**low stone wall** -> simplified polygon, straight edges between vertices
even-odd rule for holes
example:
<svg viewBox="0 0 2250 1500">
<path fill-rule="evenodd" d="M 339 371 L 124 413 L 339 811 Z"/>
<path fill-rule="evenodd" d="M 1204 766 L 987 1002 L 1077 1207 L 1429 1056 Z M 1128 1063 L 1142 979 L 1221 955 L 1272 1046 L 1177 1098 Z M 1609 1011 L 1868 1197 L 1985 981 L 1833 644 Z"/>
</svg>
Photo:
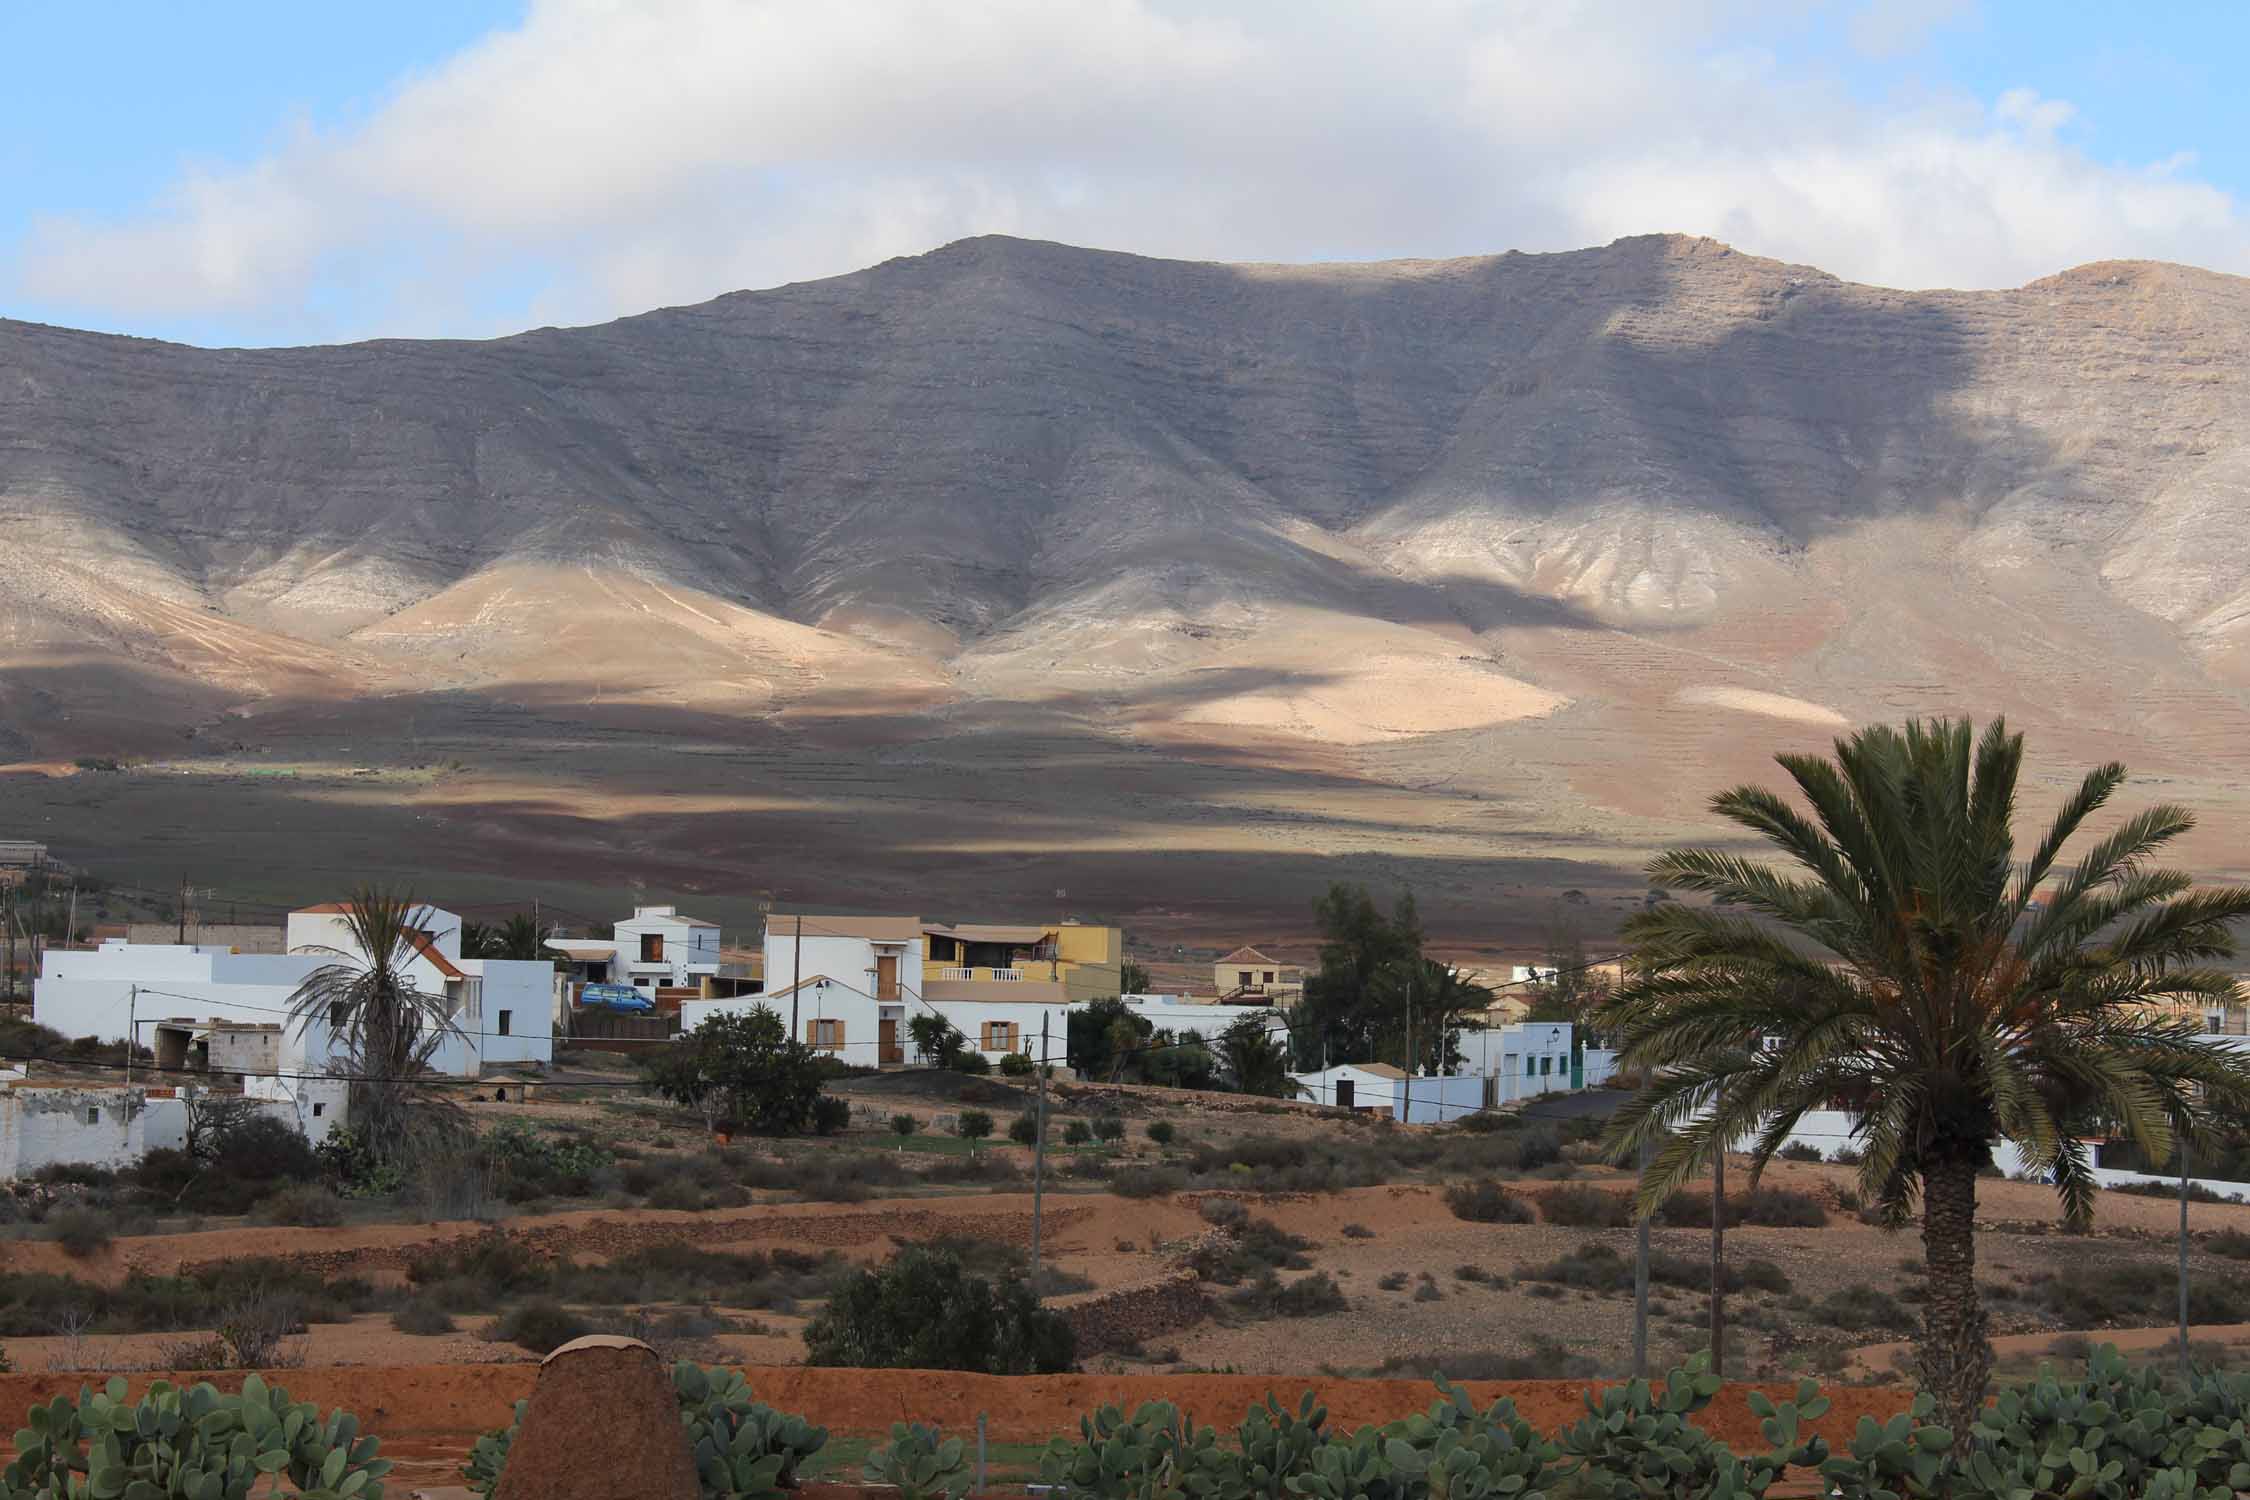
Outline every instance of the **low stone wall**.
<svg viewBox="0 0 2250 1500">
<path fill-rule="evenodd" d="M 1080 1356 L 1141 1345 L 1154 1338 L 1192 1326 L 1209 1317 L 1213 1309 L 1209 1295 L 1192 1271 L 1182 1271 L 1151 1281 L 1087 1294 L 1074 1302 L 1058 1302 L 1055 1309 L 1072 1325 Z"/>
</svg>

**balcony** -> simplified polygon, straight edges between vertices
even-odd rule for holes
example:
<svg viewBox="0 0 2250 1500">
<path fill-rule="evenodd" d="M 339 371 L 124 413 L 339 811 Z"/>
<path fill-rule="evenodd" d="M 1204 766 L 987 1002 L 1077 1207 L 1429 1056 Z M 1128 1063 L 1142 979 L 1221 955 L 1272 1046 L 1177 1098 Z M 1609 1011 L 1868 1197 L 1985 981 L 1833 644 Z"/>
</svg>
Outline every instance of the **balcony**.
<svg viewBox="0 0 2250 1500">
<path fill-rule="evenodd" d="M 931 977 L 939 981 L 956 982 L 982 982 L 1019 983 L 1025 981 L 1025 973 L 1021 969 L 980 967 L 942 967 L 931 971 Z"/>
</svg>

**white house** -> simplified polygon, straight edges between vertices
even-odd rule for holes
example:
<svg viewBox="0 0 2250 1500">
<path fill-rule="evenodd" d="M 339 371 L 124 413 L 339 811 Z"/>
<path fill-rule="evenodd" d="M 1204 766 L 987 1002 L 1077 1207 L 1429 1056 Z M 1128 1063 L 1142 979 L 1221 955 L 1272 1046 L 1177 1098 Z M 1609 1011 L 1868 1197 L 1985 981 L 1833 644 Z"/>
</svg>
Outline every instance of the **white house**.
<svg viewBox="0 0 2250 1500">
<path fill-rule="evenodd" d="M 1427 1124 L 1447 1123 L 1485 1108 L 1485 1080 L 1477 1076 L 1459 1075 L 1409 1077 L 1402 1069 L 1386 1063 L 1335 1064 L 1322 1070 L 1291 1075 L 1306 1100 L 1331 1107 L 1384 1114 L 1406 1123 Z"/>
<path fill-rule="evenodd" d="M 1461 1031 L 1457 1045 L 1464 1059 L 1458 1066 L 1458 1073 L 1493 1079 L 1495 1104 L 1585 1086 L 1585 1081 L 1573 1075 L 1573 1027 L 1572 1023 L 1520 1022 L 1490 1029 Z"/>
<path fill-rule="evenodd" d="M 292 998 L 311 975 L 330 963 L 363 962 L 341 904 L 329 903 L 289 914 L 287 954 L 241 954 L 216 945 L 138 944 L 111 939 L 92 950 L 48 950 L 34 988 L 34 1020 L 67 1036 L 150 1042 L 158 1026 L 205 1028 L 212 1022 L 281 1023 L 291 1035 L 282 1042 L 283 1071 L 325 1072 L 336 1049 L 319 1017 L 300 1025 L 289 1020 Z M 552 1055 L 551 963 L 461 958 L 458 917 L 430 906 L 416 912 L 413 949 L 404 971 L 417 988 L 446 999 L 460 1035 L 448 1039 L 432 1063 L 438 1071 L 455 1076 L 476 1077 L 486 1063 L 548 1062 Z"/>
<path fill-rule="evenodd" d="M 128 1167 L 152 1150 L 185 1146 L 189 1101 L 196 1091 L 162 1087 L 30 1083 L 19 1079 L 0 1084 L 0 1182 L 30 1176 L 49 1166 Z M 244 1095 L 261 1113 L 284 1121 L 317 1145 L 345 1121 L 348 1082 L 329 1078 L 295 1079 L 269 1077 L 246 1080 Z"/>
<path fill-rule="evenodd" d="M 802 1041 L 847 1062 L 866 1066 L 903 1065 L 912 1053 L 910 1024 L 916 1015 L 940 1015 L 991 1062 L 1015 1052 L 1038 1058 L 1043 1027 L 1050 1060 L 1065 1060 L 1069 1013 L 1097 995 L 1104 973 L 1114 982 L 1115 931 L 1066 923 L 1050 928 L 947 925 L 891 916 L 784 915 L 769 920 L 764 942 L 764 994 L 682 1002 L 682 1029 L 692 1030 L 711 1014 L 744 1013 L 761 1004 L 775 1011 Z M 1125 999 L 1128 1009 L 1158 1029 L 1212 1039 L 1244 1015 L 1284 1025 L 1271 1006 L 1199 1005 L 1170 996 L 1136 996 Z M 929 948 L 942 942 L 950 956 L 935 968 L 925 963 Z"/>
<path fill-rule="evenodd" d="M 614 923 L 611 938 L 549 938 L 544 945 L 585 981 L 632 985 L 651 997 L 658 988 L 697 988 L 705 977 L 721 973 L 721 929 L 718 924 L 682 914 L 675 905 L 636 906 L 632 916 Z"/>
</svg>

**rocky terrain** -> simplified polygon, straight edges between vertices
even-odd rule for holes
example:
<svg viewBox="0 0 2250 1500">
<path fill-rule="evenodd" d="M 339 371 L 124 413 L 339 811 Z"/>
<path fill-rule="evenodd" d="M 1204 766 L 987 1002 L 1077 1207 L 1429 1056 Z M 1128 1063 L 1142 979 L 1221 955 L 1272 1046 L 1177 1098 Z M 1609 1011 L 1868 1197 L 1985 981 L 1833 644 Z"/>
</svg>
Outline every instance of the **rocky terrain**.
<svg viewBox="0 0 2250 1500">
<path fill-rule="evenodd" d="M 1681 237 L 1645 237 L 1569 254 L 1338 266 L 1208 266 L 987 237 L 828 280 L 507 340 L 208 351 L 0 320 L 0 763 L 62 771 L 84 755 L 136 762 L 133 773 L 0 777 L 0 820 L 76 858 L 170 880 L 184 864 L 279 895 L 362 869 L 565 894 L 622 884 L 926 909 L 938 874 L 952 904 L 1045 909 L 1055 899 L 1141 922 L 1298 923 L 1330 877 L 1412 882 L 1440 926 L 1482 929 L 1569 887 L 1607 913 L 1639 899 L 1638 863 L 1655 844 L 1705 831 L 1704 798 L 1849 724 L 1919 712 L 2007 712 L 2031 732 L 2040 792 L 2113 755 L 2207 813 L 2189 862 L 2239 874 L 2249 669 L 2250 283 L 2173 265 L 2101 263 L 2000 293 L 1883 291 Z"/>
</svg>

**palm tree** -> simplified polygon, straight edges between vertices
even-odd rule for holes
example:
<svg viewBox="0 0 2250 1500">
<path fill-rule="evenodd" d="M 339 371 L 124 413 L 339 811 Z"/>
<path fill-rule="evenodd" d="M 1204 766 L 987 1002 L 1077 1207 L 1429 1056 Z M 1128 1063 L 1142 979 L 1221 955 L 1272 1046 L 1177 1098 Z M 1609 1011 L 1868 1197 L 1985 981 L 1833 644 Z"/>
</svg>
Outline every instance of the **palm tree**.
<svg viewBox="0 0 2250 1500">
<path fill-rule="evenodd" d="M 1672 850 L 1649 867 L 1658 883 L 1710 895 L 1710 907 L 1665 902 L 1626 924 L 1640 967 L 1598 1018 L 1632 1068 L 1648 1069 L 1654 1080 L 1613 1121 L 1610 1143 L 1621 1154 L 1647 1142 L 1657 1149 L 1640 1182 L 1644 1208 L 1679 1186 L 1722 1145 L 1753 1136 L 1752 1182 L 1806 1111 L 1842 1107 L 1856 1113 L 1862 1190 L 1899 1224 L 1919 1199 L 1929 1291 L 1919 1355 L 1921 1381 L 1957 1433 L 1980 1406 L 1993 1359 L 1974 1279 L 1976 1176 L 2003 1139 L 2055 1185 L 2068 1221 L 2086 1222 L 2096 1189 L 2086 1148 L 2067 1123 L 2098 1109 L 2160 1162 L 2181 1136 L 2200 1137 L 2207 1107 L 2250 1100 L 2250 1063 L 2196 1036 L 2201 1021 L 2181 1007 L 2232 992 L 2232 978 L 2212 965 L 2235 952 L 2231 926 L 2250 911 L 2250 889 L 2194 890 L 2187 875 L 2148 867 L 2151 857 L 2194 824 L 2184 808 L 2157 805 L 2127 819 L 2065 868 L 2061 850 L 2126 778 L 2116 763 L 2089 772 L 2025 861 L 2017 862 L 2012 825 L 2023 742 L 1996 719 L 1974 743 L 1968 721 L 1869 728 L 1835 743 L 1835 757 L 1777 756 L 1814 815 L 1765 790 L 1745 785 L 1713 798 L 1713 811 L 1768 841 L 1799 868 L 1790 872 L 1713 849 Z"/>
<path fill-rule="evenodd" d="M 298 950 L 331 955 L 336 960 L 310 973 L 290 998 L 290 1016 L 301 1030 L 317 1022 L 325 1026 L 342 1053 L 330 1065 L 350 1075 L 349 1114 L 352 1125 L 381 1154 L 395 1158 L 403 1149 L 416 1106 L 429 1103 L 428 1075 L 431 1058 L 448 1038 L 461 1036 L 448 999 L 416 988 L 408 969 L 434 938 L 416 924 L 424 908 L 407 893 L 364 885 L 355 891 L 342 912 L 355 951 L 322 947 Z"/>
</svg>

